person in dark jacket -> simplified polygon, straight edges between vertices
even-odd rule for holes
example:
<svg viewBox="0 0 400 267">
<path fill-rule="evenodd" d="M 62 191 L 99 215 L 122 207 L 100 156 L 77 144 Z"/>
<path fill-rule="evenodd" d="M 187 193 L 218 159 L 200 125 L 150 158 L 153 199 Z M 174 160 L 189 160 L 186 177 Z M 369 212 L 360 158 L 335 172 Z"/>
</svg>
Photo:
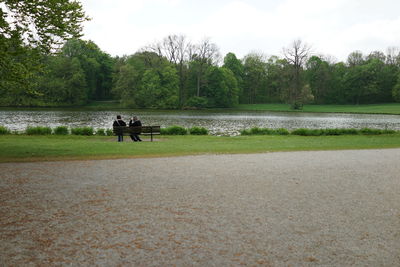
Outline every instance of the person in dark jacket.
<svg viewBox="0 0 400 267">
<path fill-rule="evenodd" d="M 114 121 L 113 126 L 126 126 L 126 123 L 122 120 L 121 115 L 117 115 L 117 120 Z M 123 142 L 123 135 L 121 131 L 121 134 L 116 135 L 118 136 L 118 142 Z"/>
<path fill-rule="evenodd" d="M 129 127 L 135 127 L 142 126 L 141 121 L 136 117 L 138 116 L 134 116 L 130 121 L 129 123 Z M 139 134 L 134 134 L 130 135 L 131 139 L 136 142 L 138 141 L 142 141 L 139 136 Z"/>
</svg>

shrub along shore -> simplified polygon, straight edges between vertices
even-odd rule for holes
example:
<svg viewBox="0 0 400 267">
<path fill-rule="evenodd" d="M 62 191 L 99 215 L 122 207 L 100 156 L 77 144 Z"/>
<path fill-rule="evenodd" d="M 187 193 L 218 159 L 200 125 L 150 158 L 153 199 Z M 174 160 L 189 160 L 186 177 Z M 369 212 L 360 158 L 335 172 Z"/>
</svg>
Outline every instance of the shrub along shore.
<svg viewBox="0 0 400 267">
<path fill-rule="evenodd" d="M 398 131 L 387 129 L 374 129 L 368 128 L 356 129 L 352 128 L 348 129 L 346 128 L 324 129 L 313 129 L 301 128 L 290 131 L 284 128 L 277 129 L 253 127 L 254 128 L 241 130 L 240 135 L 248 136 L 249 135 L 289 135 L 312 136 L 327 136 L 350 135 L 371 135 L 394 134 L 398 133 Z M 28 126 L 24 132 L 13 132 L 4 126 L 0 126 L 0 135 L 11 134 L 42 135 L 78 135 L 91 136 L 95 135 L 100 136 L 112 136 L 113 132 L 112 129 L 105 129 L 101 128 L 96 130 L 91 127 L 77 127 L 69 129 L 67 126 L 59 126 L 53 129 L 51 127 L 41 126 L 32 127 Z M 208 129 L 201 127 L 197 127 L 185 128 L 181 126 L 174 125 L 166 128 L 161 128 L 161 135 L 208 135 L 209 133 Z"/>
</svg>

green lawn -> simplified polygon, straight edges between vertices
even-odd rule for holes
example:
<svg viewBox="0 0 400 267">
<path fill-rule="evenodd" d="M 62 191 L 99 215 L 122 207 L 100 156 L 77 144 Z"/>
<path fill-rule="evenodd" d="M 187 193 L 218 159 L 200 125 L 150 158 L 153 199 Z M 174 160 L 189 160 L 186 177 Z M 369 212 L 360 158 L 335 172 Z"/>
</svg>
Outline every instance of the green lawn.
<svg viewBox="0 0 400 267">
<path fill-rule="evenodd" d="M 303 109 L 295 111 L 290 108 L 290 105 L 286 104 L 241 104 L 231 108 L 227 108 L 226 110 L 242 111 L 275 111 L 298 112 L 312 112 L 335 113 L 356 113 L 379 114 L 396 114 L 400 115 L 400 103 L 389 103 L 385 104 L 354 105 L 304 105 Z M 86 105 L 74 107 L 70 106 L 64 106 L 48 108 L 41 107 L 33 108 L 0 107 L 1 110 L 55 110 L 59 109 L 64 110 L 88 110 L 92 111 L 94 110 L 98 111 L 119 110 L 133 110 L 122 106 L 116 101 L 94 101 Z M 209 109 L 212 110 L 225 110 L 224 108 L 219 108 L 217 109 Z M 152 110 L 151 108 L 146 110 Z M 159 109 L 154 111 L 160 111 Z"/>
<path fill-rule="evenodd" d="M 381 148 L 400 148 L 400 133 L 391 135 L 367 136 L 335 136 L 313 137 L 291 136 L 245 136 L 229 137 L 207 136 L 161 136 L 154 142 L 133 143 L 126 138 L 126 142 L 120 143 L 116 142 L 116 137 L 80 136 L 42 136 L 8 135 L 0 136 L 0 162 L 44 161 L 49 160 L 103 159 L 110 158 L 153 157 L 178 156 L 186 155 L 232 153 L 256 153 L 278 151 L 321 150 L 356 149 Z"/>
<path fill-rule="evenodd" d="M 359 113 L 382 114 L 400 114 L 400 103 L 390 103 L 388 104 L 381 104 L 359 105 L 304 105 L 303 110 L 297 112 L 325 112 L 348 113 Z M 290 105 L 284 104 L 241 104 L 236 107 L 237 109 L 242 110 L 249 110 L 272 111 L 294 111 L 290 109 Z"/>
</svg>

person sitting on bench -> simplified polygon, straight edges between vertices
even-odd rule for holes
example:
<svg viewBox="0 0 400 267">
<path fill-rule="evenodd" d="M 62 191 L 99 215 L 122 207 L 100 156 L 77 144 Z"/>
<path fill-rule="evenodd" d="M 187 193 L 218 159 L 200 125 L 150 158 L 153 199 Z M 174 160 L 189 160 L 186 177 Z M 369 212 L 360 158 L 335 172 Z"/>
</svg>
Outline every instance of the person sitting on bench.
<svg viewBox="0 0 400 267">
<path fill-rule="evenodd" d="M 126 126 L 126 123 L 122 120 L 121 115 L 117 115 L 117 120 L 114 121 L 113 126 Z M 118 142 L 123 142 L 123 133 L 119 134 L 118 135 Z"/>
<path fill-rule="evenodd" d="M 141 121 L 136 117 L 138 116 L 132 116 L 134 117 L 130 120 L 129 125 L 129 127 L 135 127 L 142 126 Z M 139 136 L 139 134 L 134 134 L 130 135 L 131 139 L 135 142 L 140 141 L 142 141 Z"/>
</svg>

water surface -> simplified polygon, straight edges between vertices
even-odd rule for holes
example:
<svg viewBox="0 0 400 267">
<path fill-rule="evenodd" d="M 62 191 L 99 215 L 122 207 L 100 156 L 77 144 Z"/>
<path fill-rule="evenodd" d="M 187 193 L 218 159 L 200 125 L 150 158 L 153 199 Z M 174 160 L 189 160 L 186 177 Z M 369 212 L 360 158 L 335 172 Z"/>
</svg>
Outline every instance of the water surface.
<svg viewBox="0 0 400 267">
<path fill-rule="evenodd" d="M 200 126 L 209 129 L 211 134 L 222 135 L 237 135 L 240 130 L 254 127 L 277 128 L 295 129 L 300 128 L 355 128 L 359 129 L 367 127 L 372 128 L 400 130 L 400 115 L 351 114 L 327 113 L 274 112 L 262 111 L 149 111 L 145 110 L 123 111 L 87 111 L 65 110 L 0 110 L 0 124 L 7 127 L 12 130 L 21 131 L 25 130 L 27 126 L 49 126 L 53 128 L 57 126 L 79 127 L 86 126 L 90 126 L 94 128 L 111 128 L 114 119 L 119 113 L 126 122 L 134 115 L 138 116 L 144 125 L 159 125 L 163 127 L 174 125 L 180 125 L 186 127 Z"/>
</svg>

